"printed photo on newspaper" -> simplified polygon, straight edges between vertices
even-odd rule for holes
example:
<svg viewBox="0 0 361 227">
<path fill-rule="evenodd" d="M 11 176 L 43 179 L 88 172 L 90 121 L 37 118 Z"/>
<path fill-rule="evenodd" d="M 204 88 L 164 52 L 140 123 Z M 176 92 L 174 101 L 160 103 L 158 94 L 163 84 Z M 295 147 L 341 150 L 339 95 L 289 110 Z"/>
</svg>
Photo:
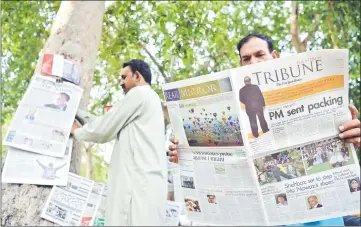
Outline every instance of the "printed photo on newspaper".
<svg viewBox="0 0 361 227">
<path fill-rule="evenodd" d="M 41 154 L 57 157 L 63 157 L 66 149 L 66 145 L 79 103 L 83 92 L 82 88 L 67 82 L 57 83 L 55 78 L 38 75 L 33 77 L 16 111 L 13 119 L 4 140 L 4 145 L 10 146 L 16 148 Z"/>
<path fill-rule="evenodd" d="M 66 186 L 68 179 L 68 174 L 70 166 L 71 155 L 72 151 L 73 139 L 69 138 L 64 157 L 60 158 L 48 156 L 26 151 L 11 147 L 9 147 L 6 155 L 4 167 L 2 173 L 2 183 L 34 184 L 41 185 L 51 185 Z"/>
<path fill-rule="evenodd" d="M 67 186 L 63 187 L 57 186 L 53 186 L 49 196 L 42 211 L 41 216 L 43 218 L 50 221 L 62 226 L 79 226 L 81 223 L 81 218 L 92 190 L 94 183 L 94 181 L 85 178 L 69 172 Z"/>
<path fill-rule="evenodd" d="M 348 108 L 348 51 L 339 49 L 313 51 L 224 71 L 163 85 L 164 95 L 174 133 L 179 142 L 178 151 L 183 202 L 186 209 L 187 219 L 195 223 L 203 223 L 223 225 L 282 225 L 316 221 L 360 213 L 360 167 L 353 145 L 342 142 L 338 137 L 338 126 L 351 118 Z"/>
<path fill-rule="evenodd" d="M 179 224 L 180 216 L 181 212 L 182 204 L 178 202 L 170 201 L 168 199 L 167 204 L 166 217 L 166 221 L 165 226 L 178 226 Z"/>
</svg>

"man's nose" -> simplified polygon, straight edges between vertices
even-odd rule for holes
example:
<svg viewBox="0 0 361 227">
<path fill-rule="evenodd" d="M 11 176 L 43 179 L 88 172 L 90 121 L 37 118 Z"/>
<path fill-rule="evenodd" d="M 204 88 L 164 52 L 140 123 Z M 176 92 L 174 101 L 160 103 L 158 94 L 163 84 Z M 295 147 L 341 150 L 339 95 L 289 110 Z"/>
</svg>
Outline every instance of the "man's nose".
<svg viewBox="0 0 361 227">
<path fill-rule="evenodd" d="M 260 62 L 260 60 L 255 57 L 252 56 L 250 62 L 250 64 L 254 64 Z"/>
</svg>

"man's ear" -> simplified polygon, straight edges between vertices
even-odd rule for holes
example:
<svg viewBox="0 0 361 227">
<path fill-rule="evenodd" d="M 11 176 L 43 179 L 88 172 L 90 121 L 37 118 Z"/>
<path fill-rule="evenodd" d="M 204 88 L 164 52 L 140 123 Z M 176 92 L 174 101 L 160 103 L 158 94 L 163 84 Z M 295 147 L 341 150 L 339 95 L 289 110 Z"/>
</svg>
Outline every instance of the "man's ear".
<svg viewBox="0 0 361 227">
<path fill-rule="evenodd" d="M 141 75 L 137 70 L 135 73 L 134 81 L 138 81 L 139 83 L 141 76 Z"/>
<path fill-rule="evenodd" d="M 278 54 L 276 50 L 273 50 L 271 54 L 273 58 L 273 59 L 277 59 L 278 58 Z"/>
</svg>

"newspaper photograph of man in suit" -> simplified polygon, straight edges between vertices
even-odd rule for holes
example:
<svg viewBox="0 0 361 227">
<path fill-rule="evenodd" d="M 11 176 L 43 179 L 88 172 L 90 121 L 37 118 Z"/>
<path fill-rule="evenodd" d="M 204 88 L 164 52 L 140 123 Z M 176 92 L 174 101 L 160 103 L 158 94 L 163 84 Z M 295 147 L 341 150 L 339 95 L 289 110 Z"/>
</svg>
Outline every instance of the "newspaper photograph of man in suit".
<svg viewBox="0 0 361 227">
<path fill-rule="evenodd" d="M 242 87 L 239 92 L 239 101 L 245 105 L 246 112 L 248 116 L 251 128 L 252 133 L 255 138 L 259 137 L 257 118 L 257 116 L 263 133 L 265 133 L 269 131 L 268 125 L 265 119 L 264 115 L 264 111 L 265 103 L 263 95 L 260 89 L 257 85 L 251 83 L 251 79 L 248 75 L 244 79 L 245 86 Z"/>
</svg>

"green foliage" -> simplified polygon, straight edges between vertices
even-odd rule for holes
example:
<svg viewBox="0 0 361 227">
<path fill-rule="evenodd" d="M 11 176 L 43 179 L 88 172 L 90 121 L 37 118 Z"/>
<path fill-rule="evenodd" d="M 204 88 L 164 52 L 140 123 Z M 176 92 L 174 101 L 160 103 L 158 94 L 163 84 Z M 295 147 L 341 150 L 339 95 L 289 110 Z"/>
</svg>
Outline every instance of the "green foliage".
<svg viewBox="0 0 361 227">
<path fill-rule="evenodd" d="M 10 119 L 15 111 L 19 102 L 23 95 L 33 74 L 39 53 L 47 38 L 51 27 L 52 21 L 60 5 L 59 1 L 50 2 L 42 1 L 1 1 L 2 47 L 1 53 L 2 61 L 2 71 L 1 96 L 2 110 L 1 123 L 3 124 L 6 119 Z"/>
</svg>

